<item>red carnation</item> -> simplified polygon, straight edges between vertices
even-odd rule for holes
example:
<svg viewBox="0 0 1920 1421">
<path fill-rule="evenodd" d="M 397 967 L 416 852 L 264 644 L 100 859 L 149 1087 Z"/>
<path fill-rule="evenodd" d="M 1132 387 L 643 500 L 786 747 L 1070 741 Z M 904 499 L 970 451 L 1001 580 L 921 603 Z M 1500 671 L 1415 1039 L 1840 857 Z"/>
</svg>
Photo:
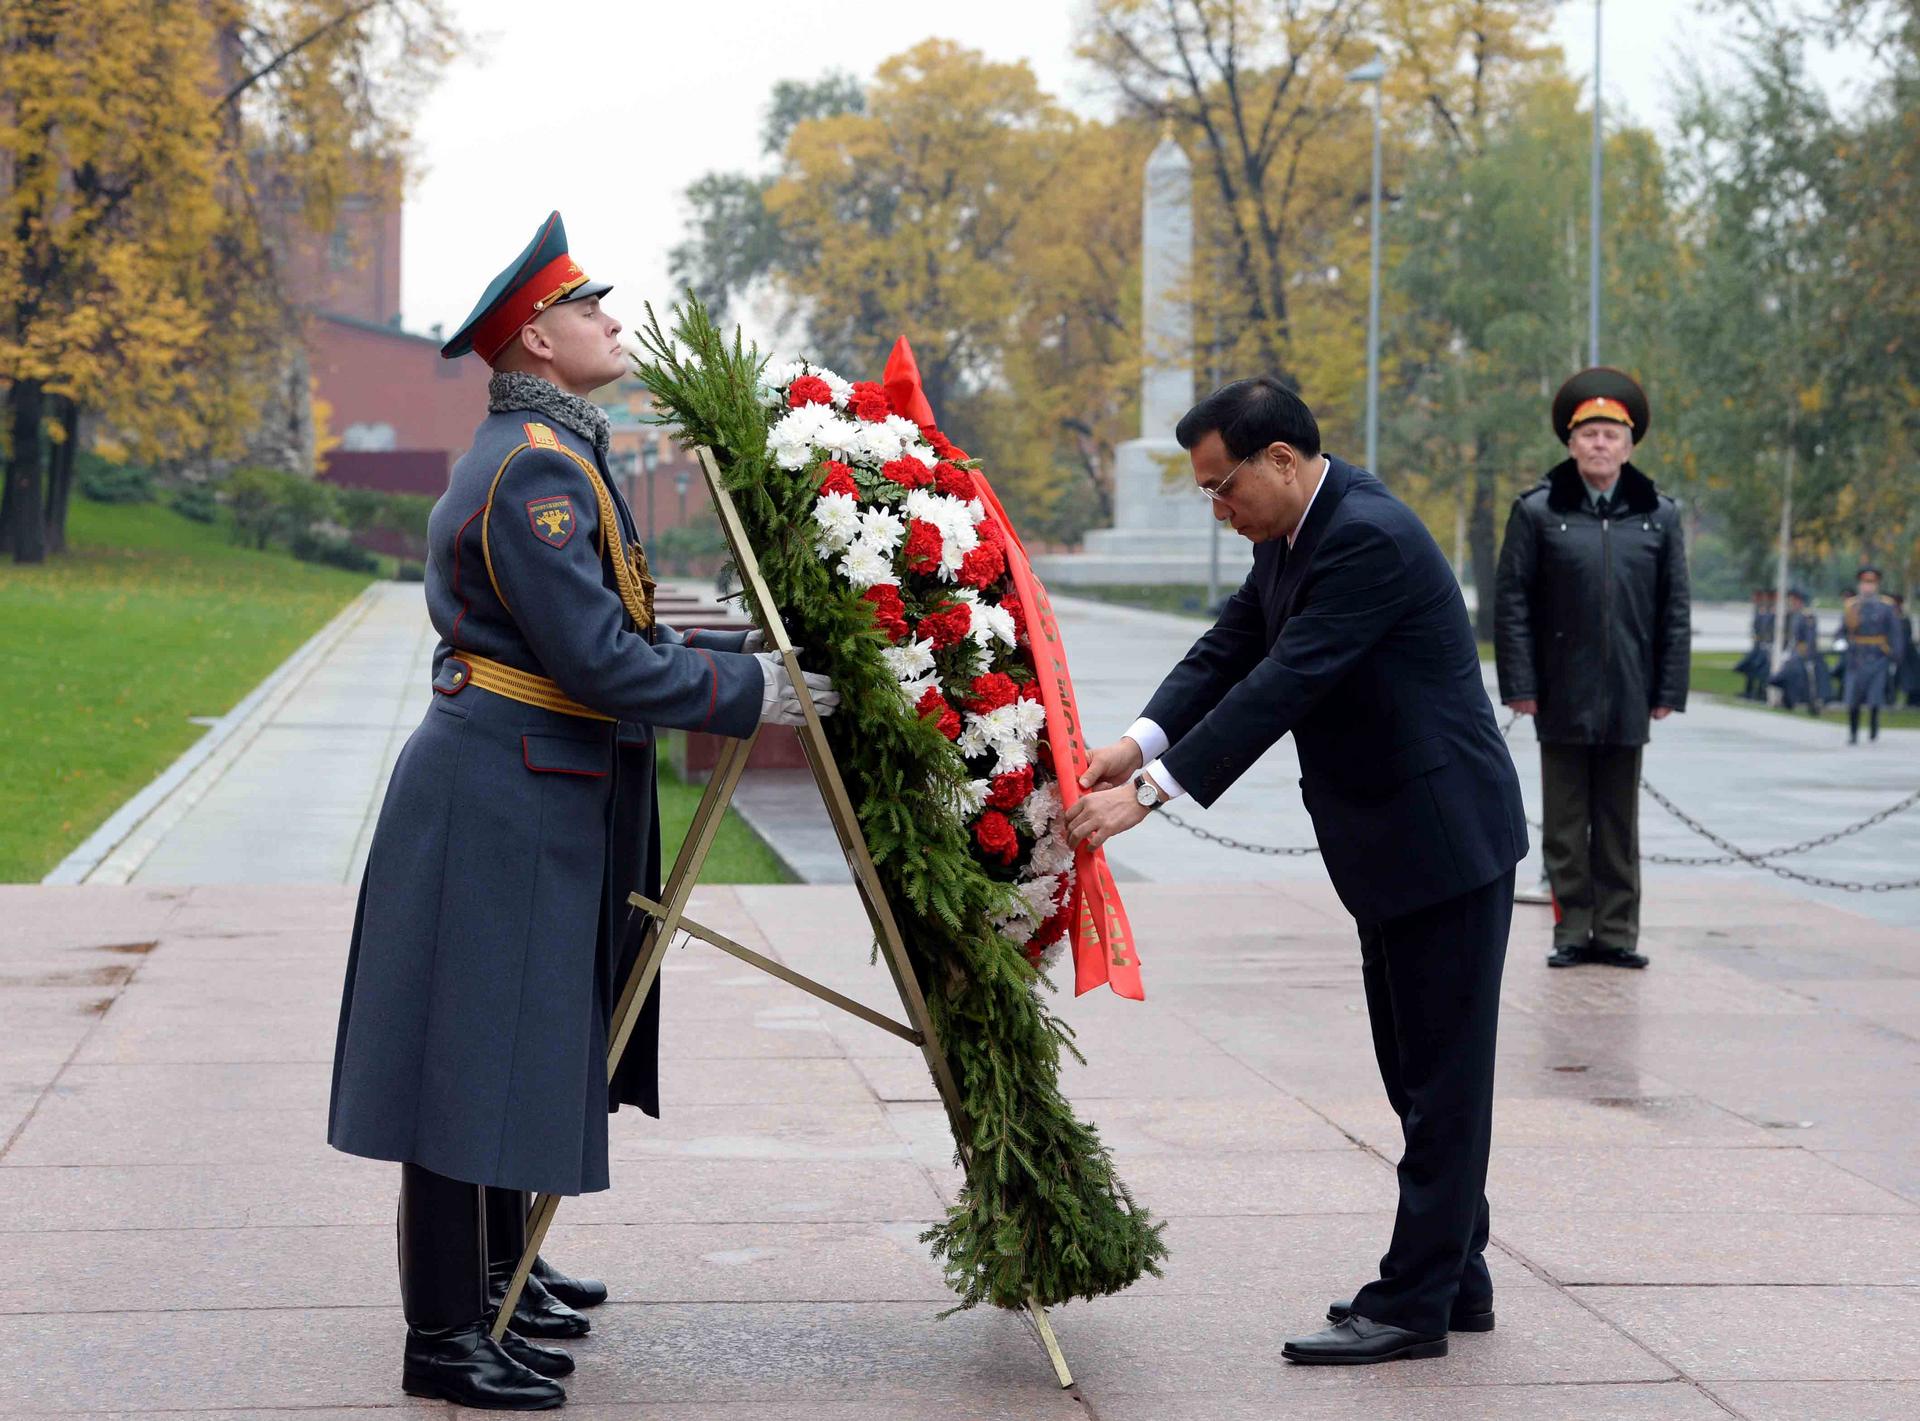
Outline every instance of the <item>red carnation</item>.
<svg viewBox="0 0 1920 1421">
<path fill-rule="evenodd" d="M 932 472 L 933 480 L 938 492 L 965 500 L 970 500 L 976 495 L 970 473 L 950 462 L 943 460 L 934 466 Z"/>
<path fill-rule="evenodd" d="M 911 571 L 931 575 L 940 567 L 943 554 L 943 541 L 939 529 L 924 520 L 915 519 L 910 522 L 904 548 L 906 565 Z"/>
<path fill-rule="evenodd" d="M 1017 696 L 1017 688 L 1011 677 L 1004 673 L 994 672 L 975 677 L 971 684 L 966 701 L 967 708 L 977 714 L 984 714 L 1013 703 Z"/>
<path fill-rule="evenodd" d="M 793 381 L 788 390 L 788 403 L 792 409 L 811 404 L 831 405 L 832 399 L 831 389 L 823 379 L 812 375 L 803 375 Z"/>
<path fill-rule="evenodd" d="M 921 426 L 922 433 L 941 460 L 965 460 L 966 454 L 959 449 L 936 427 L 929 425 Z"/>
<path fill-rule="evenodd" d="M 908 489 L 920 487 L 932 481 L 932 473 L 917 459 L 904 457 L 886 462 L 880 470 L 882 476 L 894 483 Z"/>
<path fill-rule="evenodd" d="M 882 422 L 894 412 L 883 386 L 875 382 L 858 382 L 852 385 L 848 409 L 860 419 L 869 422 Z"/>
<path fill-rule="evenodd" d="M 1043 698 L 1040 684 L 1036 681 L 1028 681 L 1020 686 L 1018 694 L 1019 698 L 1024 701 L 1041 702 Z"/>
<path fill-rule="evenodd" d="M 877 584 L 867 588 L 862 597 L 874 605 L 874 624 L 892 641 L 897 643 L 905 639 L 909 631 L 905 616 L 905 609 L 897 586 L 893 584 Z"/>
<path fill-rule="evenodd" d="M 937 729 L 949 740 L 958 739 L 962 729 L 961 716 L 945 699 L 936 687 L 929 687 L 916 705 L 916 712 L 923 718 L 937 718 Z"/>
<path fill-rule="evenodd" d="M 1028 643 L 1029 637 L 1024 605 L 1017 596 L 1009 594 L 1001 599 L 999 605 L 1001 609 L 1010 615 L 1013 621 L 1016 635 L 1016 644 Z"/>
<path fill-rule="evenodd" d="M 851 468 L 841 461 L 828 460 L 821 467 L 825 476 L 819 487 L 820 495 L 842 493 L 858 497 L 858 489 Z"/>
<path fill-rule="evenodd" d="M 993 776 L 986 802 L 992 809 L 1009 810 L 1019 807 L 1032 793 L 1034 788 L 1034 772 L 1031 764 L 1014 771 Z"/>
<path fill-rule="evenodd" d="M 1019 851 L 1018 835 L 1011 821 L 996 810 L 990 810 L 982 815 L 975 828 L 975 837 L 984 853 L 997 858 L 1003 863 L 1011 863 Z"/>
<path fill-rule="evenodd" d="M 917 628 L 917 635 L 931 641 L 936 650 L 955 645 L 966 636 L 971 628 L 971 611 L 963 604 L 948 604 L 942 608 L 922 617 Z"/>
<path fill-rule="evenodd" d="M 1005 553 L 991 542 L 982 542 L 964 556 L 957 578 L 962 584 L 977 588 L 985 588 L 1002 576 L 1006 567 Z"/>
<path fill-rule="evenodd" d="M 1065 906 L 1057 910 L 1040 924 L 1029 944 L 1029 953 L 1034 954 L 1051 946 L 1065 935 L 1068 927 L 1069 912 Z"/>
<path fill-rule="evenodd" d="M 1007 546 L 1007 539 L 1005 531 L 993 517 L 989 516 L 976 525 L 976 530 L 982 543 L 990 544 L 1004 552 Z"/>
</svg>

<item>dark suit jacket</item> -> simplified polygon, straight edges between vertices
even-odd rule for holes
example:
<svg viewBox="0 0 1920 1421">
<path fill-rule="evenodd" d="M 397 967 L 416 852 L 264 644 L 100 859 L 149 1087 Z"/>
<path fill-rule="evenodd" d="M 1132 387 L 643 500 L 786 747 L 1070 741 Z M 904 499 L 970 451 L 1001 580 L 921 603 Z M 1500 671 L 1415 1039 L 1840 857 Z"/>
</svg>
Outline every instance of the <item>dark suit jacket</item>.
<svg viewBox="0 0 1920 1421">
<path fill-rule="evenodd" d="M 1303 773 L 1301 787 L 1331 879 L 1347 908 L 1362 922 L 1377 922 L 1417 910 L 1493 881 L 1525 855 L 1527 843 L 1517 777 L 1482 681 L 1476 646 L 1458 582 L 1422 522 L 1368 472 L 1333 458 L 1292 551 L 1282 539 L 1256 545 L 1253 570 L 1211 628 L 1165 679 L 1144 713 L 1170 737 L 1164 764 L 1201 805 L 1210 805 L 1276 741 L 1294 732 Z"/>
</svg>

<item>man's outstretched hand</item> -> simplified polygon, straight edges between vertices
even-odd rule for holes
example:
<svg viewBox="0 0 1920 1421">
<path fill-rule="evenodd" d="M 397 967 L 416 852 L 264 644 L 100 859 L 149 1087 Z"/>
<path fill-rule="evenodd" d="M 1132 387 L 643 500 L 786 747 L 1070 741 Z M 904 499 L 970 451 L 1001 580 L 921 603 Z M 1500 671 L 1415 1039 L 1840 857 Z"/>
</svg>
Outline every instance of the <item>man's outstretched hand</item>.
<svg viewBox="0 0 1920 1421">
<path fill-rule="evenodd" d="M 1140 746 L 1130 738 L 1123 737 L 1119 742 L 1090 751 L 1088 768 L 1080 777 L 1079 784 L 1082 789 L 1096 791 L 1112 788 L 1124 783 L 1144 766 Z"/>
</svg>

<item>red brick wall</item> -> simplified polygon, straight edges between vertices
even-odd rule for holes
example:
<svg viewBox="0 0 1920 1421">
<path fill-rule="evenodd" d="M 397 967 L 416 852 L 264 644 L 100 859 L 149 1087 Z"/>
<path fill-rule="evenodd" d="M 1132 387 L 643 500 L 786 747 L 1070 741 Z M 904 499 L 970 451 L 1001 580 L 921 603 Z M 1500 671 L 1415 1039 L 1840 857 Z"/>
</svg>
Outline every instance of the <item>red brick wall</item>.
<svg viewBox="0 0 1920 1421">
<path fill-rule="evenodd" d="M 469 447 L 473 431 L 485 414 L 488 368 L 472 355 L 451 361 L 440 358 L 436 341 L 389 329 L 373 329 L 318 314 L 308 321 L 308 350 L 316 397 L 328 403 L 328 433 L 337 440 L 353 425 L 388 425 L 394 430 L 394 448 L 406 450 L 443 450 L 454 460 Z"/>
</svg>

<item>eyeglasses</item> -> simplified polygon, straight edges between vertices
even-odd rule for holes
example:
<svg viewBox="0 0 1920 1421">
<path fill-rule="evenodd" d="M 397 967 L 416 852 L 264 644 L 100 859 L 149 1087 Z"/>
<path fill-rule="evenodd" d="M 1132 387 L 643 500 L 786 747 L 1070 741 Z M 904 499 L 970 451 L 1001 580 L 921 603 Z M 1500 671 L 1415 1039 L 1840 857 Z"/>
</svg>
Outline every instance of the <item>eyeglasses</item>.
<svg viewBox="0 0 1920 1421">
<path fill-rule="evenodd" d="M 1211 501 L 1217 503 L 1225 500 L 1227 488 L 1244 465 L 1262 451 L 1257 450 L 1237 463 L 1227 476 L 1214 486 L 1197 485 L 1197 490 Z"/>
</svg>

